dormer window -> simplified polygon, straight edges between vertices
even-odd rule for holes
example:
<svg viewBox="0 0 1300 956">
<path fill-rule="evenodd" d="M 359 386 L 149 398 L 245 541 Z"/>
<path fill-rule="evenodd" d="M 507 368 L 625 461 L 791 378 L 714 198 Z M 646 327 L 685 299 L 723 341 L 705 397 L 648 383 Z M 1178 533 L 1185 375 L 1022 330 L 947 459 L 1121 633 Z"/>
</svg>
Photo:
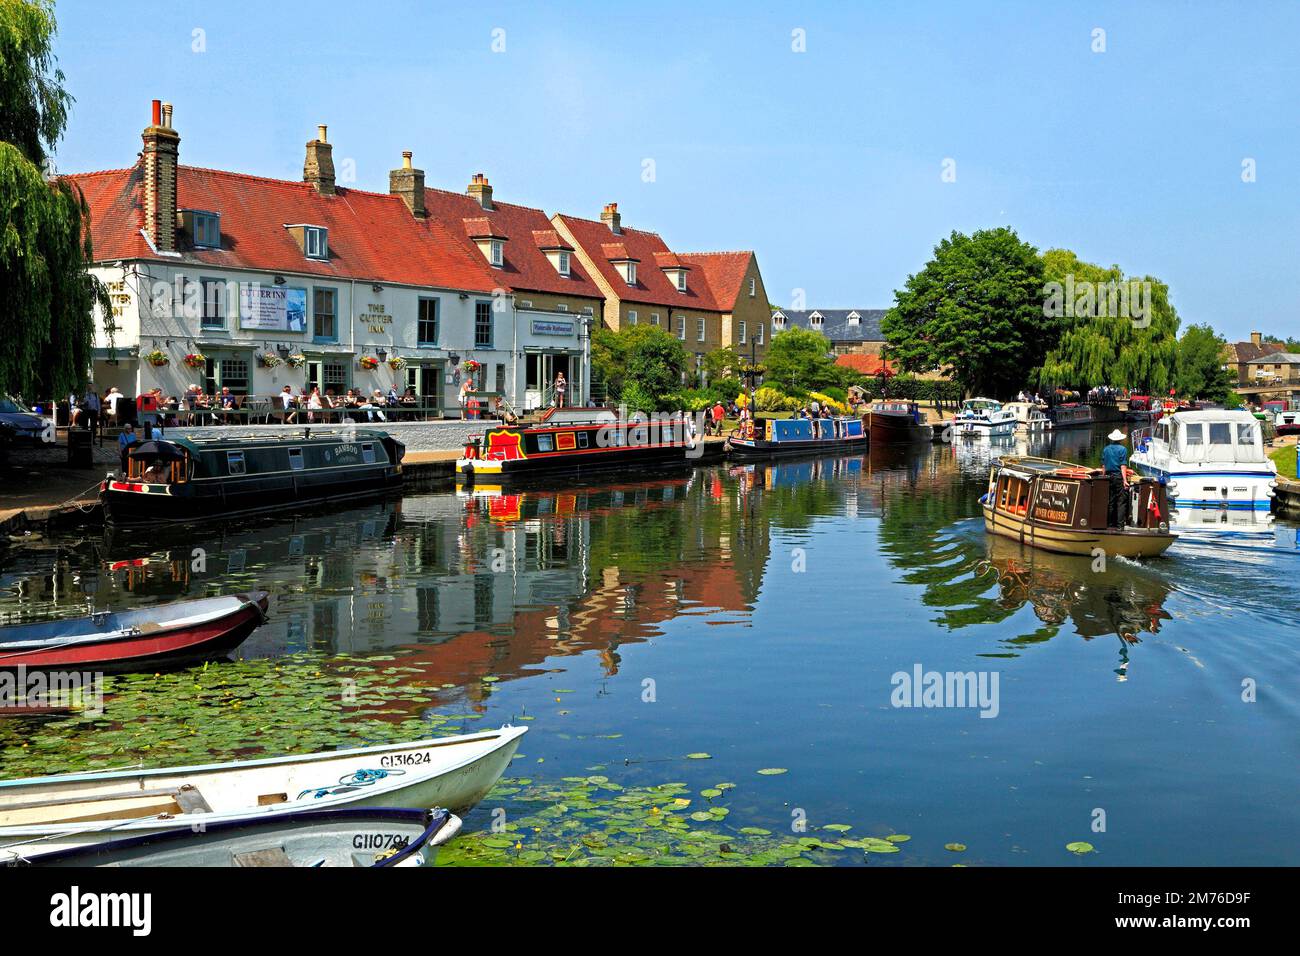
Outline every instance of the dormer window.
<svg viewBox="0 0 1300 956">
<path fill-rule="evenodd" d="M 317 260 L 328 260 L 329 256 L 328 241 L 328 231 L 326 227 L 316 225 L 299 223 L 301 224 L 287 224 L 286 227 L 298 245 L 305 257 Z"/>
<path fill-rule="evenodd" d="M 304 237 L 304 249 L 306 257 L 314 259 L 328 259 L 328 252 L 327 229 L 320 227 L 306 227 Z"/>
<path fill-rule="evenodd" d="M 861 316 L 858 312 L 854 311 L 849 313 L 848 318 L 848 322 L 849 326 L 856 326 L 860 325 Z"/>
<path fill-rule="evenodd" d="M 220 215 L 216 213 L 196 210 L 183 210 L 182 215 L 182 221 L 183 227 L 188 227 L 191 236 L 193 247 L 198 248 L 220 248 Z"/>
<path fill-rule="evenodd" d="M 784 328 L 786 320 L 786 318 L 784 314 L 780 312 L 774 312 L 772 318 L 773 324 L 773 328 L 778 330 Z"/>
<path fill-rule="evenodd" d="M 676 272 L 675 284 L 678 292 L 685 292 L 687 288 L 687 282 L 686 273 L 683 269 Z"/>
<path fill-rule="evenodd" d="M 557 270 L 561 276 L 570 276 L 570 252 L 561 249 L 558 256 Z"/>
<path fill-rule="evenodd" d="M 501 267 L 503 264 L 503 254 L 504 242 L 499 239 L 491 239 L 489 255 L 491 265 L 495 267 Z"/>
<path fill-rule="evenodd" d="M 810 316 L 810 325 L 814 328 L 821 328 L 823 324 L 823 316 L 818 312 L 813 312 Z"/>
<path fill-rule="evenodd" d="M 637 283 L 637 264 L 634 260 L 629 260 L 624 263 L 624 276 L 628 285 L 634 287 Z"/>
</svg>

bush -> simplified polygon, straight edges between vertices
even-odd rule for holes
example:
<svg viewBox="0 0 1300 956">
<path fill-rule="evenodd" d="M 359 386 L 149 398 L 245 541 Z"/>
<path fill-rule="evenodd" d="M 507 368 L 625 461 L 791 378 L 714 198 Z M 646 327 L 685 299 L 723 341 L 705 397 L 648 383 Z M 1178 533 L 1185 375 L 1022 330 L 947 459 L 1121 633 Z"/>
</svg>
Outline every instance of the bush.
<svg viewBox="0 0 1300 956">
<path fill-rule="evenodd" d="M 809 398 L 829 407 L 834 412 L 838 414 L 847 414 L 848 407 L 846 402 L 837 400 L 825 393 L 817 392 L 813 392 L 809 394 Z"/>
<path fill-rule="evenodd" d="M 774 388 L 765 386 L 755 390 L 754 399 L 756 411 L 765 412 L 795 411 L 801 407 L 803 403 L 799 399 L 788 396 Z"/>
<path fill-rule="evenodd" d="M 645 388 L 638 383 L 632 382 L 625 385 L 619 397 L 619 403 L 625 405 L 628 413 L 638 411 L 649 413 L 658 410 L 656 398 Z"/>
<path fill-rule="evenodd" d="M 705 389 L 683 389 L 664 395 L 662 411 L 700 411 L 712 406 L 720 397 L 710 388 Z"/>
</svg>

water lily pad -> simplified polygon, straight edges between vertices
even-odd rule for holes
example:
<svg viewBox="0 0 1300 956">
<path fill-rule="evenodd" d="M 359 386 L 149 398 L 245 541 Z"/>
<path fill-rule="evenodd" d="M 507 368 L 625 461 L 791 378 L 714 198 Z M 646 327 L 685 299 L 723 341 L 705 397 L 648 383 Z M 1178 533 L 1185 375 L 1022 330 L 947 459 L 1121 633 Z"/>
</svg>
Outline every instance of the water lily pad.
<svg viewBox="0 0 1300 956">
<path fill-rule="evenodd" d="M 713 788 L 708 788 L 700 791 L 701 796 L 711 799 L 721 796 L 723 792 L 719 789 Z"/>
<path fill-rule="evenodd" d="M 699 752 L 695 753 L 686 754 L 686 758 L 695 760 L 712 759 L 712 755 L 704 752 Z"/>
<path fill-rule="evenodd" d="M 758 774 L 767 776 L 784 774 L 789 771 L 785 768 L 765 768 L 757 771 Z"/>
<path fill-rule="evenodd" d="M 1077 855 L 1082 855 L 1093 852 L 1095 849 L 1093 845 L 1087 842 L 1081 841 L 1076 841 L 1066 844 L 1066 850 Z"/>
<path fill-rule="evenodd" d="M 966 850 L 967 846 L 961 843 L 945 843 L 945 849 L 954 852 L 962 852 Z"/>
<path fill-rule="evenodd" d="M 893 834 L 885 837 L 885 840 L 892 843 L 903 843 L 908 841 L 911 839 L 910 835 L 904 834 Z"/>
</svg>

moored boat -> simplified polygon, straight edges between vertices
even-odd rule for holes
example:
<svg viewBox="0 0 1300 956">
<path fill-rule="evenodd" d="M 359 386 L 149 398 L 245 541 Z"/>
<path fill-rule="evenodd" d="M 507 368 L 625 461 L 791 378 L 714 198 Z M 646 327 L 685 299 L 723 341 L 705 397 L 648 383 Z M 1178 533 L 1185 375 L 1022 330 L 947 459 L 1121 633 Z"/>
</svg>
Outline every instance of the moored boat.
<svg viewBox="0 0 1300 956">
<path fill-rule="evenodd" d="M 848 415 L 829 418 L 762 419 L 756 425 L 753 421 L 745 422 L 745 429 L 728 437 L 727 448 L 728 456 L 742 461 L 866 448 L 868 435 L 862 419 Z"/>
<path fill-rule="evenodd" d="M 996 400 L 985 398 L 973 398 L 963 401 L 960 409 L 951 423 L 954 434 L 963 437 L 983 438 L 1002 437 L 1013 434 L 1017 424 L 1015 416 Z"/>
<path fill-rule="evenodd" d="M 1108 525 L 1110 484 L 1104 472 L 1050 459 L 1008 456 L 997 459 L 990 469 L 987 493 L 980 498 L 987 531 L 1039 549 L 1066 554 L 1093 555 L 1098 548 L 1107 556 L 1148 557 L 1161 554 L 1176 540 L 1168 525 L 1169 510 L 1163 483 L 1144 477 L 1127 483 L 1123 506 L 1126 510 L 1125 528 Z"/>
<path fill-rule="evenodd" d="M 933 440 L 933 428 L 925 420 L 917 403 L 909 401 L 882 400 L 871 403 L 867 413 L 869 441 L 872 447 L 887 444 L 898 444 L 928 442 Z"/>
<path fill-rule="evenodd" d="M 0 865 L 55 867 L 364 867 L 383 868 L 433 865 L 439 847 L 450 841 L 460 830 L 463 822 L 453 813 L 440 809 L 375 808 L 349 808 L 330 810 L 307 810 L 287 815 L 213 823 L 200 827 L 179 827 L 26 857 L 21 846 L 10 850 L 0 849 Z"/>
<path fill-rule="evenodd" d="M 1036 434 L 1053 429 L 1053 422 L 1044 411 L 1043 407 L 1031 402 L 1017 402 L 1008 402 L 1004 407 L 1014 415 L 1016 420 L 1016 432 L 1022 434 Z"/>
<path fill-rule="evenodd" d="M 456 466 L 457 479 L 468 483 L 484 477 L 492 479 L 564 472 L 580 473 L 600 468 L 639 467 L 673 462 L 685 464 L 700 458 L 704 451 L 701 419 L 681 413 L 643 417 L 622 418 L 612 409 L 550 409 L 535 423 L 512 425 L 503 422 L 479 434 L 470 435 Z"/>
<path fill-rule="evenodd" d="M 527 728 L 506 726 L 496 731 L 308 754 L 161 769 L 102 771 L 0 781 L 0 851 L 6 847 L 28 858 L 50 851 L 96 844 L 118 837 L 143 835 L 181 827 L 209 827 L 217 823 L 288 816 L 304 810 L 352 807 L 442 807 L 459 814 L 479 803 L 504 772 Z"/>
<path fill-rule="evenodd" d="M 1094 422 L 1094 416 L 1092 407 L 1086 404 L 1072 402 L 1051 406 L 1048 413 L 1055 429 L 1080 428 L 1091 427 Z"/>
<path fill-rule="evenodd" d="M 144 607 L 125 611 L 101 612 L 85 617 L 0 628 L 0 670 L 23 668 L 28 670 L 83 669 L 108 672 L 159 668 L 219 658 L 240 645 L 266 618 L 269 596 L 260 591 Z"/>
<path fill-rule="evenodd" d="M 287 431 L 250 429 L 216 436 L 191 435 L 142 443 L 130 452 L 127 475 L 102 481 L 99 492 L 108 522 L 118 524 L 175 522 L 277 511 L 305 504 L 361 498 L 401 486 L 404 445 L 382 431 L 344 426 L 318 426 Z"/>
</svg>

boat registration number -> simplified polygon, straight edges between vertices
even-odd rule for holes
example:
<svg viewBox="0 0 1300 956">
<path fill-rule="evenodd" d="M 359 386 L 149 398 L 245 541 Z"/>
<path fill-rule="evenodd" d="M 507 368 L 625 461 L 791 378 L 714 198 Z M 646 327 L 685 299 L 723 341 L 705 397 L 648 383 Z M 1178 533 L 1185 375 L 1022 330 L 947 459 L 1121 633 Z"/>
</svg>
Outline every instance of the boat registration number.
<svg viewBox="0 0 1300 956">
<path fill-rule="evenodd" d="M 359 850 L 375 850 L 394 849 L 399 850 L 408 846 L 410 842 L 409 837 L 401 834 L 387 833 L 364 833 L 354 835 L 352 842 L 353 848 Z"/>
<path fill-rule="evenodd" d="M 400 753 L 382 756 L 379 764 L 384 768 L 401 767 L 427 765 L 431 763 L 431 754 L 427 751 L 422 752 Z"/>
</svg>

